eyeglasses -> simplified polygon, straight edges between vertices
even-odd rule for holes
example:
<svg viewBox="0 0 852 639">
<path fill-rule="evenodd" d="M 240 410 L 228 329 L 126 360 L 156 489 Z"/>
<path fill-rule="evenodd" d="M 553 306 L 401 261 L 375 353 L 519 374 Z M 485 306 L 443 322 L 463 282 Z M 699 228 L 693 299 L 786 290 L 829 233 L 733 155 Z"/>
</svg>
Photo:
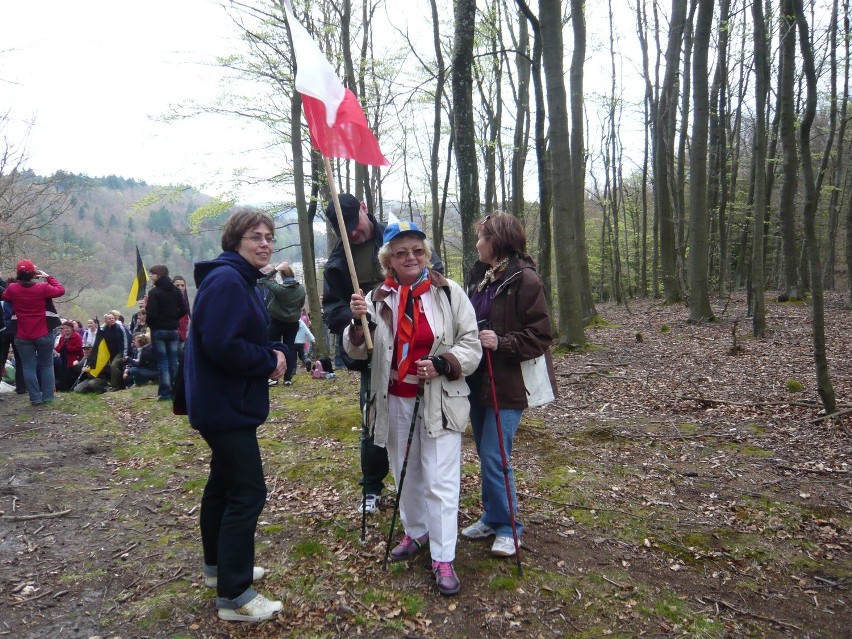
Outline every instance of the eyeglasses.
<svg viewBox="0 0 852 639">
<path fill-rule="evenodd" d="M 392 253 L 394 258 L 402 260 L 407 259 L 409 255 L 413 255 L 416 258 L 422 258 L 425 254 L 425 248 L 419 247 L 411 250 L 403 249 L 398 250 Z"/>
<path fill-rule="evenodd" d="M 275 240 L 275 236 L 270 234 L 264 235 L 257 235 L 247 236 L 242 236 L 242 240 L 243 239 L 247 240 L 253 244 L 259 245 L 265 242 L 269 244 L 274 244 Z"/>
</svg>

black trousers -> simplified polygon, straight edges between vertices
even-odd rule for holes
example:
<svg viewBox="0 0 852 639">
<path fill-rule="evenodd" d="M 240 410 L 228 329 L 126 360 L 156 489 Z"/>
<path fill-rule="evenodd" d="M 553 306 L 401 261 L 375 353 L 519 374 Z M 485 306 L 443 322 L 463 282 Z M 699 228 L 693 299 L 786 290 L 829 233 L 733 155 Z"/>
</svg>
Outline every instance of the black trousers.
<svg viewBox="0 0 852 639">
<path fill-rule="evenodd" d="M 221 598 L 236 599 L 252 586 L 257 521 L 264 507 L 267 491 L 265 483 L 260 452 L 255 428 L 201 434 L 212 451 L 209 476 L 201 501 L 200 525 L 205 566 L 218 566 L 217 596 Z"/>
<path fill-rule="evenodd" d="M 362 475 L 361 483 L 364 488 L 366 494 L 380 495 L 384 487 L 384 481 L 389 471 L 389 464 L 387 448 L 374 445 L 373 436 L 368 433 L 368 429 L 362 417 L 362 430 L 360 444 L 360 456 Z M 360 407 L 363 415 L 364 406 L 367 400 L 370 370 L 361 372 L 360 399 Z"/>
</svg>

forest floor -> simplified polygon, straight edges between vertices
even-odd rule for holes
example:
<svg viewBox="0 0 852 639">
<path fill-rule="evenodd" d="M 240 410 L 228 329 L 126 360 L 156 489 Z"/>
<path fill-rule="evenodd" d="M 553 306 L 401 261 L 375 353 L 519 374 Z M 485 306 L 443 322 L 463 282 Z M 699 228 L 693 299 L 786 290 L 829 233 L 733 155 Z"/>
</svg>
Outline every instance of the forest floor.
<svg viewBox="0 0 852 639">
<path fill-rule="evenodd" d="M 0 637 L 29 638 L 351 637 L 412 639 L 438 637 L 849 637 L 852 604 L 852 412 L 835 421 L 823 419 L 816 391 L 808 305 L 769 303 L 767 338 L 752 340 L 743 298 L 716 305 L 719 322 L 693 327 L 684 309 L 651 302 L 598 306 L 605 323 L 588 331 L 589 350 L 555 357 L 561 396 L 550 406 L 526 412 L 514 456 L 524 533 L 521 578 L 513 561 L 490 557 L 488 543 L 458 540 L 456 565 L 463 586 L 460 595 L 447 598 L 436 594 L 427 556 L 381 568 L 392 507 L 369 518 L 366 544 L 359 543 L 357 377 L 342 371 L 336 380 L 314 380 L 300 371 L 292 386 L 271 388 L 273 411 L 259 432 L 270 494 L 258 528 L 257 563 L 270 571 L 257 588 L 284 601 L 282 614 L 262 624 L 234 624 L 217 620 L 213 594 L 201 584 L 198 502 L 206 477 L 208 449 L 183 418 L 173 416 L 151 386 L 98 396 L 63 396 L 49 408 L 32 408 L 24 396 L 3 394 L 0 413 Z M 826 312 L 830 372 L 839 404 L 852 405 L 852 313 L 829 295 Z M 465 436 L 460 528 L 480 515 L 477 459 L 471 438 Z M 732 354 L 732 329 L 737 321 L 738 351 Z"/>
</svg>

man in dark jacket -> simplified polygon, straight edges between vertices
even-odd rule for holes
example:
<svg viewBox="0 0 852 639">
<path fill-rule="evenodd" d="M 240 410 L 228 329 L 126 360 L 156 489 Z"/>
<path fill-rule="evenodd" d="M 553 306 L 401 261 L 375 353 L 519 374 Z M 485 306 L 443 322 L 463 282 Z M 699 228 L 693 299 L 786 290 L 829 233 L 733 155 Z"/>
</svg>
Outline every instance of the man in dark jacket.
<svg viewBox="0 0 852 639">
<path fill-rule="evenodd" d="M 185 298 L 168 276 L 169 272 L 165 265 L 153 265 L 150 270 L 150 276 L 153 286 L 147 297 L 145 308 L 147 313 L 147 323 L 151 331 L 151 341 L 157 362 L 159 382 L 158 401 L 171 401 L 173 381 L 177 375 L 178 363 L 179 339 L 178 326 L 180 318 L 188 312 Z"/>
<path fill-rule="evenodd" d="M 340 356 L 348 369 L 361 371 L 361 386 L 359 396 L 359 403 L 362 410 L 367 396 L 370 374 L 365 361 L 350 359 L 342 347 L 342 334 L 351 321 L 350 298 L 354 292 L 342 242 L 338 242 L 327 260 L 324 270 L 323 303 L 323 318 L 335 340 Z M 378 259 L 378 250 L 382 246 L 385 225 L 379 222 L 369 213 L 365 202 L 360 202 L 350 194 L 341 194 L 339 198 L 359 285 L 364 292 L 370 291 L 385 279 L 383 269 Z M 360 452 L 362 476 L 361 483 L 366 494 L 366 501 L 359 500 L 359 511 L 363 503 L 368 513 L 378 512 L 385 478 L 390 470 L 386 448 L 375 446 L 362 420 L 362 431 Z M 335 209 L 332 202 L 326 209 L 326 216 L 334 231 L 340 236 Z"/>
</svg>

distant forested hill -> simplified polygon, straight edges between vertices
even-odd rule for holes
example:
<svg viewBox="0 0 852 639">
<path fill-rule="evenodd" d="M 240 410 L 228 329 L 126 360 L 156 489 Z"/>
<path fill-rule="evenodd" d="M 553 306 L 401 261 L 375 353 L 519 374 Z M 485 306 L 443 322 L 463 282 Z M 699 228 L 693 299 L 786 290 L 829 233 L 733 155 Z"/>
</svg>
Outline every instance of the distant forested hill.
<svg viewBox="0 0 852 639">
<path fill-rule="evenodd" d="M 146 269 L 156 263 L 166 264 L 172 273 L 186 277 L 191 293 L 195 290 L 192 276 L 193 262 L 214 257 L 220 253 L 221 226 L 229 211 L 223 211 L 205 219 L 196 232 L 190 229 L 190 215 L 198 209 L 213 202 L 212 198 L 189 188 L 152 186 L 140 181 L 113 176 L 101 178 L 63 174 L 55 182 L 67 195 L 60 214 L 53 213 L 49 224 L 38 230 L 38 237 L 17 248 L 20 255 L 3 256 L 3 276 L 10 277 L 15 260 L 25 257 L 32 259 L 38 267 L 56 276 L 68 291 L 56 304 L 62 317 L 81 320 L 116 309 L 128 316 L 136 309 L 127 305 L 129 290 L 136 271 L 135 249 L 138 245 Z M 286 224 L 287 213 L 276 214 L 279 226 L 276 260 L 299 261 L 297 226 Z"/>
</svg>

